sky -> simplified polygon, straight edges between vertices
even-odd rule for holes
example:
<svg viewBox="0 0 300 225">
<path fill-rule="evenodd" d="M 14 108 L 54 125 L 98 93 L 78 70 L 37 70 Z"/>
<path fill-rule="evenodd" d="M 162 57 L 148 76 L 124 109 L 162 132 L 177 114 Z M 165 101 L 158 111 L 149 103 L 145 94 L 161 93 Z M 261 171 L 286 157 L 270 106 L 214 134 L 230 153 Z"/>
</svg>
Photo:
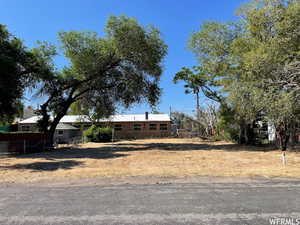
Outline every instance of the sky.
<svg viewBox="0 0 300 225">
<path fill-rule="evenodd" d="M 175 74 L 183 67 L 190 67 L 198 64 L 195 57 L 187 48 L 188 41 L 192 33 L 199 30 L 201 24 L 206 21 L 229 21 L 236 20 L 235 12 L 245 0 L 183 0 L 179 1 L 165 0 L 0 0 L 0 23 L 7 25 L 8 30 L 16 36 L 22 39 L 29 48 L 36 46 L 36 40 L 45 41 L 57 44 L 57 34 L 59 31 L 82 30 L 87 30 L 96 31 L 102 37 L 105 25 L 109 15 L 125 15 L 136 18 L 139 23 L 145 26 L 151 24 L 161 31 L 162 38 L 168 46 L 168 53 L 163 62 L 164 71 L 162 75 L 160 85 L 163 90 L 159 105 L 157 107 L 158 111 L 164 113 L 169 113 L 171 107 L 171 111 L 179 111 L 192 114 L 195 107 L 195 99 L 193 95 L 184 93 L 183 83 L 173 84 L 172 80 Z M 137 104 L 127 110 L 120 108 L 119 113 L 143 113 L 147 111 L 151 112 L 151 108 L 146 104 Z M 66 59 L 62 56 L 56 58 L 55 63 L 60 68 L 68 63 Z M 32 101 L 27 100 L 24 104 L 36 107 L 41 100 L 36 99 Z M 205 98 L 201 95 L 201 101 L 203 108 L 206 103 Z"/>
</svg>

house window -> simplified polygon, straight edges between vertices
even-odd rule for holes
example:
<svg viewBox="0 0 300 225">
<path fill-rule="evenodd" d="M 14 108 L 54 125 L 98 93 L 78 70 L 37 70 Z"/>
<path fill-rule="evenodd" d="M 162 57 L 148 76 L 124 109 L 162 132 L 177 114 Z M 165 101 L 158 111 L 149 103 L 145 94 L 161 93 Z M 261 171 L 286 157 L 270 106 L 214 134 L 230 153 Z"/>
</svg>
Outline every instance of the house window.
<svg viewBox="0 0 300 225">
<path fill-rule="evenodd" d="M 122 124 L 116 124 L 114 127 L 115 130 L 117 131 L 121 131 L 122 129 Z"/>
<path fill-rule="evenodd" d="M 133 127 L 135 131 L 140 131 L 141 129 L 141 124 L 134 124 L 134 127 Z"/>
<path fill-rule="evenodd" d="M 167 124 L 160 124 L 160 130 L 168 130 Z"/>
<path fill-rule="evenodd" d="M 157 124 L 149 124 L 149 129 L 152 130 L 157 130 Z"/>
<path fill-rule="evenodd" d="M 30 126 L 25 125 L 23 126 L 22 126 L 21 130 L 24 131 L 30 131 Z"/>
<path fill-rule="evenodd" d="M 62 131 L 64 130 L 58 130 L 58 136 L 62 136 L 64 132 Z"/>
</svg>

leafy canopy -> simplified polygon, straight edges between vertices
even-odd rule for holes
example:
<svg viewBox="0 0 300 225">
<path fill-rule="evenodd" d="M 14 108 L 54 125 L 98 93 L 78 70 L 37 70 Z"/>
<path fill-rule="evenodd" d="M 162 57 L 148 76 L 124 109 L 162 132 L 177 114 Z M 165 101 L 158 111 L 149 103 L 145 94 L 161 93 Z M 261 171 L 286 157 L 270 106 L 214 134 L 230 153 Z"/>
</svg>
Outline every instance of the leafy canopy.
<svg viewBox="0 0 300 225">
<path fill-rule="evenodd" d="M 162 71 L 162 62 L 164 57 L 167 53 L 167 47 L 161 39 L 159 30 L 151 26 L 143 27 L 134 19 L 123 16 L 117 17 L 111 16 L 106 25 L 104 37 L 100 37 L 94 32 L 80 32 L 76 31 L 64 32 L 59 32 L 59 40 L 65 57 L 69 60 L 70 64 L 61 71 L 53 71 L 52 76 L 48 77 L 42 77 L 39 81 L 41 84 L 38 94 L 48 97 L 47 101 L 41 106 L 39 113 L 43 116 L 40 125 L 45 132 L 54 132 L 56 126 L 59 121 L 68 111 L 71 105 L 77 110 L 82 109 L 93 113 L 96 118 L 106 117 L 114 113 L 119 106 L 129 107 L 134 103 L 145 101 L 154 106 L 158 102 L 161 91 L 159 86 L 159 82 Z M 49 56 L 53 53 L 52 46 L 44 46 L 44 48 L 38 48 L 42 55 Z M 54 114 L 54 119 L 50 121 L 50 113 Z"/>
<path fill-rule="evenodd" d="M 15 115 L 20 113 L 22 106 L 21 100 L 23 95 L 24 88 L 31 85 L 32 81 L 37 75 L 41 75 L 49 73 L 48 67 L 45 65 L 45 61 L 37 55 L 32 50 L 28 50 L 23 44 L 21 40 L 9 33 L 7 29 L 4 25 L 0 24 L 0 120 L 4 121 L 8 121 L 14 118 Z"/>
<path fill-rule="evenodd" d="M 270 122 L 274 123 L 279 130 L 284 127 L 280 133 L 288 137 L 289 128 L 299 120 L 300 96 L 299 80 L 300 50 L 300 0 L 253 0 L 243 6 L 239 11 L 240 19 L 236 22 L 219 23 L 215 22 L 207 22 L 201 25 L 200 30 L 193 33 L 189 43 L 189 47 L 197 57 L 202 73 L 192 74 L 185 69 L 180 73 L 191 74 L 191 80 L 200 78 L 212 86 L 220 87 L 224 100 L 222 104 L 226 104 L 227 112 L 235 113 L 234 122 L 242 127 L 246 124 L 250 124 L 262 115 Z"/>
</svg>

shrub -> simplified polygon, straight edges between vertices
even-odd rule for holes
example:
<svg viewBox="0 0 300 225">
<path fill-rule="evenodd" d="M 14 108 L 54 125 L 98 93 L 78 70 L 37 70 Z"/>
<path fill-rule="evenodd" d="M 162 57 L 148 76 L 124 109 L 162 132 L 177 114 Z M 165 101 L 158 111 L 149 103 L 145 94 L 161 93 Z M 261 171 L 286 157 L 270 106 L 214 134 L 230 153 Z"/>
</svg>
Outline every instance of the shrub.
<svg viewBox="0 0 300 225">
<path fill-rule="evenodd" d="M 105 128 L 98 128 L 97 130 L 96 137 L 97 135 L 97 140 L 101 142 L 110 142 L 112 139 L 112 128 L 108 127 L 103 127 Z"/>
<path fill-rule="evenodd" d="M 112 128 L 108 127 L 103 127 L 103 128 L 95 126 L 97 125 L 92 125 L 91 127 L 84 131 L 83 135 L 86 137 L 88 141 L 97 142 L 108 142 L 112 140 Z"/>
<path fill-rule="evenodd" d="M 83 136 L 86 137 L 87 141 L 94 141 L 93 138 L 94 138 L 94 134 L 95 130 L 97 127 L 94 125 L 91 126 L 86 130 L 83 132 Z"/>
<path fill-rule="evenodd" d="M 217 141 L 230 141 L 237 142 L 238 140 L 238 130 L 233 128 L 228 128 L 224 129 L 220 131 L 218 131 L 218 133 L 214 136 L 213 136 L 212 140 Z"/>
<path fill-rule="evenodd" d="M 217 134 L 214 136 L 215 140 L 219 140 L 234 141 L 234 142 L 238 141 L 239 137 L 239 128 L 238 124 L 236 120 L 236 116 L 235 111 L 231 109 L 231 108 L 224 104 L 223 103 L 220 107 L 218 114 L 218 121 L 216 125 Z"/>
</svg>

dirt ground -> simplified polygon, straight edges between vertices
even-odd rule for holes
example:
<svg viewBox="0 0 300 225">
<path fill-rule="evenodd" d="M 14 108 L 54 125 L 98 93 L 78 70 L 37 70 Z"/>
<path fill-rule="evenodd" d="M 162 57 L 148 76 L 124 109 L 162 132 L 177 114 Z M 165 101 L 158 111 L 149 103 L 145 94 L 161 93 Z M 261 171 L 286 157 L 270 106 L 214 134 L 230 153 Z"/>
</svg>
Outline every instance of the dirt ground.
<svg viewBox="0 0 300 225">
<path fill-rule="evenodd" d="M 22 182 L 47 181 L 55 181 L 71 179 L 108 178 L 145 177 L 158 177 L 162 178 L 173 177 L 180 178 L 198 176 L 243 177 L 275 177 L 300 178 L 300 152 L 287 152 L 287 166 L 282 165 L 280 151 L 264 147 L 253 147 L 238 145 L 232 143 L 222 142 L 206 142 L 195 139 L 147 139 L 145 140 L 124 141 L 113 143 L 88 143 L 77 146 L 60 148 L 53 151 L 12 157 L 0 158 L 0 180 L 3 182 Z"/>
</svg>

